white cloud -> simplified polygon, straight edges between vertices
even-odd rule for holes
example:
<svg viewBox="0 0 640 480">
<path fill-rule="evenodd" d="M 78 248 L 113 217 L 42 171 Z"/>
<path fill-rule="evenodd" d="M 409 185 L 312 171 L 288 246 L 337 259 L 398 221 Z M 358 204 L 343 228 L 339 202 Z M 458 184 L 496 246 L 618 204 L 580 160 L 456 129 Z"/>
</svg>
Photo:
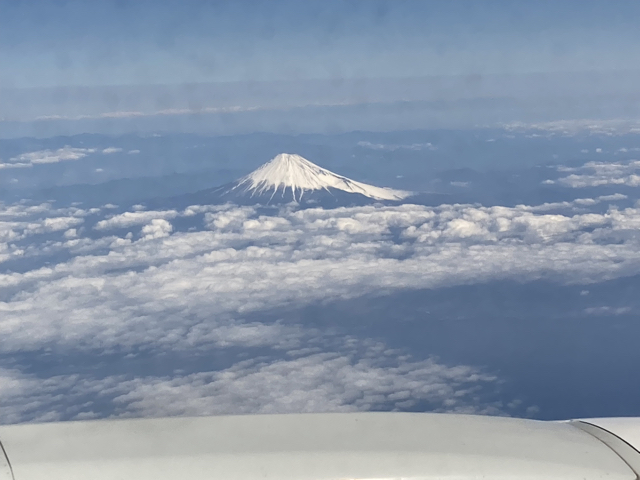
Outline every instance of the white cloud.
<svg viewBox="0 0 640 480">
<path fill-rule="evenodd" d="M 10 159 L 8 163 L 0 164 L 0 168 L 19 168 L 30 167 L 34 165 L 56 163 L 64 161 L 73 161 L 81 159 L 96 151 L 95 149 L 77 148 L 66 146 L 56 150 L 43 150 L 25 153 L 17 156 Z"/>
<path fill-rule="evenodd" d="M 137 225 L 149 223 L 153 220 L 158 219 L 170 219 L 175 218 L 178 214 L 178 212 L 174 210 L 168 211 L 144 211 L 126 212 L 122 214 L 112 216 L 104 220 L 99 221 L 94 227 L 97 230 L 104 230 L 121 228 L 125 228 Z"/>
<path fill-rule="evenodd" d="M 84 222 L 83 218 L 71 217 L 56 217 L 54 218 L 48 218 L 44 219 L 40 227 L 36 227 L 35 231 L 40 232 L 40 231 L 51 232 L 66 230 L 71 227 L 76 226 Z"/>
<path fill-rule="evenodd" d="M 102 152 L 103 154 L 107 154 L 118 153 L 123 151 L 123 149 L 118 147 L 108 147 L 102 150 Z"/>
<path fill-rule="evenodd" d="M 46 204 L 30 207 L 21 207 L 20 205 L 9 207 L 5 207 L 0 203 L 0 242 L 15 242 L 24 239 L 29 236 L 37 234 L 56 232 L 66 230 L 84 223 L 84 218 L 82 218 L 90 212 L 76 208 L 49 210 L 50 206 Z M 45 218 L 41 215 L 47 215 Z"/>
<path fill-rule="evenodd" d="M 560 167 L 558 171 L 571 171 L 576 173 L 558 179 L 555 183 L 574 188 L 593 187 L 607 185 L 622 185 L 635 187 L 640 186 L 640 161 L 636 160 L 626 162 L 615 162 L 611 163 L 603 162 L 589 162 L 578 168 L 572 168 Z"/>
<path fill-rule="evenodd" d="M 425 143 L 401 144 L 381 144 L 373 143 L 366 141 L 361 141 L 356 144 L 360 147 L 375 150 L 395 151 L 398 150 L 435 150 L 438 148 L 434 146 L 429 142 Z"/>
<path fill-rule="evenodd" d="M 169 236 L 173 229 L 171 223 L 166 220 L 162 219 L 153 219 L 150 224 L 144 226 L 141 231 L 144 240 L 147 240 L 161 238 Z"/>
<path fill-rule="evenodd" d="M 116 118 L 135 118 L 155 116 L 182 115 L 186 115 L 208 113 L 220 113 L 243 112 L 268 109 L 273 111 L 273 108 L 250 106 L 231 106 L 227 107 L 210 107 L 184 108 L 166 109 L 155 111 L 121 111 L 105 112 L 93 115 L 86 115 L 88 114 L 68 116 L 70 115 L 46 115 L 35 117 L 35 120 L 82 120 L 93 119 Z M 160 136 L 155 133 L 154 136 Z"/>
<path fill-rule="evenodd" d="M 28 205 L 22 204 L 6 205 L 0 202 L 0 219 L 16 219 L 28 216 L 47 213 L 48 214 L 51 210 L 51 205 L 46 203 L 38 205 Z"/>
<path fill-rule="evenodd" d="M 516 122 L 501 125 L 508 131 L 518 131 L 537 130 L 543 132 L 548 135 L 556 135 L 571 136 L 586 132 L 593 134 L 597 134 L 610 136 L 617 135 L 622 135 L 640 132 L 640 122 L 631 120 L 621 119 L 575 119 L 573 120 L 564 120 L 545 122 L 532 123 Z M 584 149 L 582 153 L 587 153 Z"/>
<path fill-rule="evenodd" d="M 19 168 L 28 168 L 42 164 L 49 164 L 70 161 L 76 161 L 98 151 L 96 148 L 82 148 L 67 146 L 54 150 L 49 149 L 23 153 L 15 157 L 10 158 L 6 163 L 0 163 L 0 169 Z M 104 154 L 109 154 L 121 152 L 123 148 L 113 147 L 109 147 L 100 151 Z M 101 168 L 95 171 L 102 171 Z"/>
<path fill-rule="evenodd" d="M 617 193 L 615 194 L 599 196 L 598 199 L 600 201 L 615 201 L 624 200 L 628 198 L 628 196 L 623 194 Z"/>
<path fill-rule="evenodd" d="M 28 168 L 32 166 L 32 164 L 30 163 L 0 163 L 0 169 L 19 168 Z"/>
<path fill-rule="evenodd" d="M 478 413 L 499 413 L 499 409 L 491 405 L 474 404 L 472 400 L 475 388 L 484 383 L 494 383 L 497 379 L 468 366 L 449 367 L 432 360 L 415 362 L 405 358 L 402 362 L 395 361 L 389 364 L 389 355 L 381 345 L 360 357 L 333 352 L 325 352 L 295 358 L 271 361 L 247 360 L 220 372 L 203 372 L 176 378 L 161 378 L 132 382 L 128 391 L 115 399 L 115 403 L 123 403 L 132 414 L 145 416 L 176 415 L 350 411 L 411 408 L 422 402 L 429 402 L 434 410 L 449 411 L 474 411 Z"/>
<path fill-rule="evenodd" d="M 35 235 L 64 232 L 63 236 L 68 239 L 73 234 L 78 235 L 78 229 L 73 227 L 78 227 L 83 224 L 87 215 L 99 213 L 100 209 L 93 208 L 85 210 L 74 207 L 58 209 L 52 208 L 50 204 L 45 204 L 29 206 L 21 204 L 6 206 L 0 203 L 0 264 L 12 258 L 19 257 L 30 258 L 42 254 L 50 254 L 53 250 L 60 251 L 63 247 L 50 240 L 41 245 L 29 238 Z M 18 246 L 19 242 L 23 242 L 22 246 Z M 24 244 L 25 240 L 30 243 Z"/>
<path fill-rule="evenodd" d="M 631 148 L 621 147 L 623 148 L 619 148 L 615 153 L 617 154 L 621 153 L 638 152 L 640 151 L 640 147 L 629 147 Z"/>
<path fill-rule="evenodd" d="M 598 307 L 590 307 L 585 309 L 585 313 L 592 315 L 602 315 L 607 316 L 628 314 L 632 311 L 630 307 L 619 307 L 601 306 Z"/>
</svg>

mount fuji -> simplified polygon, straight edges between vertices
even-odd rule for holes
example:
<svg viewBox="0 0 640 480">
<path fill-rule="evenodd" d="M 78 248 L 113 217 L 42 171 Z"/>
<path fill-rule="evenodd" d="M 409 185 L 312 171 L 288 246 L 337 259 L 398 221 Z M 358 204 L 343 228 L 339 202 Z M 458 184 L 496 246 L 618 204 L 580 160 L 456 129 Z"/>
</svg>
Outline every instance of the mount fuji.
<svg viewBox="0 0 640 480">
<path fill-rule="evenodd" d="M 334 173 L 315 164 L 299 155 L 282 153 L 249 174 L 230 184 L 214 189 L 211 193 L 220 200 L 243 204 L 258 204 L 269 205 L 295 202 L 301 204 L 363 204 L 382 201 L 399 202 L 414 194 L 411 192 L 374 186 L 349 179 Z"/>
</svg>

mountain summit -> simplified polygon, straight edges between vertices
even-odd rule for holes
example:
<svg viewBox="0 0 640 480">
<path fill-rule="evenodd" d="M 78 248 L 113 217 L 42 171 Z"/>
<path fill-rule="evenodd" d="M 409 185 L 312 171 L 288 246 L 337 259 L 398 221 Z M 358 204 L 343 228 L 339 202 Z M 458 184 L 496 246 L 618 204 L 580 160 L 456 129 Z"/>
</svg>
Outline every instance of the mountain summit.
<svg viewBox="0 0 640 480">
<path fill-rule="evenodd" d="M 252 198 L 257 201 L 266 200 L 266 203 L 300 202 L 304 199 L 312 200 L 312 197 L 331 195 L 364 197 L 368 199 L 382 201 L 399 201 L 411 195 L 411 192 L 396 190 L 364 184 L 336 174 L 313 163 L 299 155 L 282 153 L 277 156 L 248 175 L 243 177 L 226 189 L 222 196 L 229 197 L 237 197 Z"/>
</svg>

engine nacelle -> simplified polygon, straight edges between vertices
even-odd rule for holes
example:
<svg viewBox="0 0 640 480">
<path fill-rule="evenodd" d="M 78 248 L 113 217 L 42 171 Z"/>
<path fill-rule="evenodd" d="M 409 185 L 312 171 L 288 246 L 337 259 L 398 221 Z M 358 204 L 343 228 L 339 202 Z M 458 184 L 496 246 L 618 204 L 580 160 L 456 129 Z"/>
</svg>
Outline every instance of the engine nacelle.
<svg viewBox="0 0 640 480">
<path fill-rule="evenodd" d="M 0 426 L 0 438 L 6 458 L 0 457 L 0 480 L 162 480 L 167 479 L 279 480 L 412 479 L 513 478 L 637 480 L 640 469 L 640 454 L 629 444 L 604 429 L 585 422 L 548 422 L 484 416 L 409 413 L 355 413 L 351 414 L 309 414 L 87 421 Z M 627 425 L 638 425 L 639 419 Z"/>
</svg>

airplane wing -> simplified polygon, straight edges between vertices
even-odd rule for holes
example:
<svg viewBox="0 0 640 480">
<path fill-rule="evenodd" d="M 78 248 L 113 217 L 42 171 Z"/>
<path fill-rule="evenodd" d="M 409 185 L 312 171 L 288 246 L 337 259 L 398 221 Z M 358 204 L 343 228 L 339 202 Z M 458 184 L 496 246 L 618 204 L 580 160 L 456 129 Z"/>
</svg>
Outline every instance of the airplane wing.
<svg viewBox="0 0 640 480">
<path fill-rule="evenodd" d="M 285 480 L 477 479 L 489 478 L 637 480 L 640 469 L 640 454 L 633 446 L 606 430 L 588 422 L 550 422 L 483 416 L 415 413 L 350 413 L 346 414 L 306 414 L 110 420 L 0 426 L 0 439 L 6 458 L 0 458 L 0 480 L 162 480 L 166 479 Z"/>
</svg>

